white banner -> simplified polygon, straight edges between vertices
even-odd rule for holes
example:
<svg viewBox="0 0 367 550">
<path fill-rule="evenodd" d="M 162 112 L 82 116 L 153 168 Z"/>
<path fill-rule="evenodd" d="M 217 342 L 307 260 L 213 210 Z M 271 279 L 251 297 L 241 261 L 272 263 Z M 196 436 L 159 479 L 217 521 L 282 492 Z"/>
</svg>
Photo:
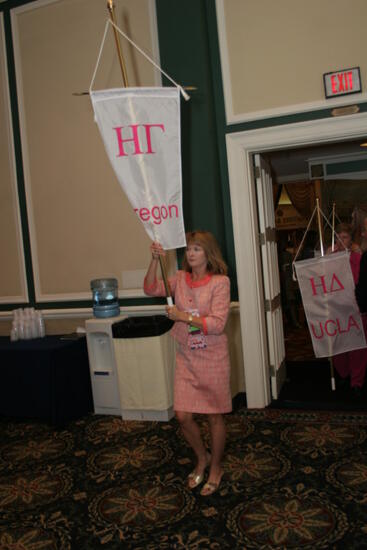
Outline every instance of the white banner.
<svg viewBox="0 0 367 550">
<path fill-rule="evenodd" d="M 90 92 L 94 113 L 108 156 L 117 176 L 119 182 L 151 239 L 160 242 L 165 250 L 186 246 L 185 232 L 183 220 L 182 199 L 182 192 L 179 88 L 162 88 L 126 88 Z"/>
<path fill-rule="evenodd" d="M 316 258 L 295 262 L 295 267 L 300 288 L 302 299 L 316 357 L 324 357 L 336 355 L 348 351 L 366 347 L 366 343 L 361 316 L 356 302 L 354 290 L 355 286 L 349 260 L 349 254 L 345 252 L 340 252 Z"/>
</svg>

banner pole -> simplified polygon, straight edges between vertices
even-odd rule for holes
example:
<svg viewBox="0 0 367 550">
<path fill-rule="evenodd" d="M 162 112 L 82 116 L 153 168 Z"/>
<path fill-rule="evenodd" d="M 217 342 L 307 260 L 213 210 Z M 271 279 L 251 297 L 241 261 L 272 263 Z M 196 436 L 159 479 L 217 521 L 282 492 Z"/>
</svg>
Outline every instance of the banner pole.
<svg viewBox="0 0 367 550">
<path fill-rule="evenodd" d="M 332 356 L 330 356 L 329 359 L 330 367 L 331 387 L 332 391 L 336 391 L 335 376 Z M 334 234 L 335 228 L 335 202 L 333 202 L 332 213 L 332 251 L 334 251 L 335 243 L 335 238 Z"/>
<path fill-rule="evenodd" d="M 116 46 L 120 67 L 122 75 L 123 83 L 124 87 L 128 87 L 128 82 L 126 69 L 124 61 L 122 54 L 121 47 L 118 34 L 114 25 L 116 25 L 116 20 L 114 11 L 114 7 L 113 0 L 107 0 L 107 6 L 110 16 L 110 18 L 113 24 L 113 28 Z"/>
<path fill-rule="evenodd" d="M 321 221 L 319 202 L 319 198 L 316 198 L 317 208 L 318 222 L 319 232 L 320 244 L 320 248 L 321 256 L 324 256 L 323 239 Z M 329 359 L 331 386 L 332 391 L 335 391 L 336 388 L 335 381 L 334 369 L 333 364 L 332 357 L 330 354 Z M 334 236 L 335 214 L 335 203 L 334 201 L 332 212 L 332 246 L 331 248 L 334 252 Z"/>
<path fill-rule="evenodd" d="M 116 28 L 116 19 L 115 17 L 113 0 L 107 0 L 107 6 L 110 16 L 112 23 L 115 39 L 116 46 L 123 82 L 124 87 L 128 87 L 128 81 L 126 69 L 125 64 L 122 53 L 118 34 Z M 173 302 L 168 282 L 165 266 L 163 258 L 159 255 L 159 259 L 161 270 L 162 276 L 165 288 L 167 300 L 168 305 L 172 306 Z"/>
<path fill-rule="evenodd" d="M 322 231 L 321 218 L 320 211 L 319 198 L 316 198 L 317 210 L 317 215 L 319 232 L 320 246 L 321 257 L 322 256 L 324 256 L 324 251 L 323 238 Z"/>
<path fill-rule="evenodd" d="M 324 250 L 323 239 L 322 231 L 321 218 L 320 211 L 319 198 L 316 198 L 317 211 L 318 225 L 319 229 L 320 249 L 321 255 L 323 258 L 324 254 Z M 334 370 L 332 360 L 332 356 L 329 356 L 330 371 L 331 381 L 331 387 L 334 392 L 335 389 L 335 383 Z M 335 211 L 333 206 L 333 229 L 334 227 L 334 215 Z M 333 231 L 333 236 L 334 234 L 334 229 Z"/>
<path fill-rule="evenodd" d="M 165 288 L 166 293 L 167 303 L 169 306 L 173 306 L 173 302 L 170 289 L 168 282 L 165 266 L 164 259 L 160 256 L 159 255 L 159 259 L 161 270 L 162 276 Z"/>
</svg>

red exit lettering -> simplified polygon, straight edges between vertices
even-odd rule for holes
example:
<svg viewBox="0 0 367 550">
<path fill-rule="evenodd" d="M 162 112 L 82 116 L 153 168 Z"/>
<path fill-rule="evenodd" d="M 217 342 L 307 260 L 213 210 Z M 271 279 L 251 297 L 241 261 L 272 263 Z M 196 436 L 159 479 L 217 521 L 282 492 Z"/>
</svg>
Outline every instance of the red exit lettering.
<svg viewBox="0 0 367 550">
<path fill-rule="evenodd" d="M 346 72 L 336 73 L 331 76 L 331 85 L 332 93 L 335 94 L 344 93 L 353 90 L 353 74 L 351 70 Z"/>
<path fill-rule="evenodd" d="M 360 73 L 360 67 L 354 67 L 352 68 L 347 68 L 327 73 L 323 75 L 326 98 L 341 96 L 360 92 L 362 91 Z"/>
</svg>

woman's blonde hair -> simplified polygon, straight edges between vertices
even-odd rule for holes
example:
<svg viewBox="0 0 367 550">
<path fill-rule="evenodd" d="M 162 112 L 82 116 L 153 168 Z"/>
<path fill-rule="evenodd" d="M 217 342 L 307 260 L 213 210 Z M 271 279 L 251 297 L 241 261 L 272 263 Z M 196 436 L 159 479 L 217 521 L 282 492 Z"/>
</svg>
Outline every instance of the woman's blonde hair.
<svg viewBox="0 0 367 550">
<path fill-rule="evenodd" d="M 207 258 L 207 269 L 209 273 L 226 275 L 228 270 L 227 266 L 223 258 L 218 244 L 214 236 L 210 232 L 198 230 L 197 231 L 189 232 L 186 235 L 187 246 L 194 243 L 200 245 L 203 249 Z M 188 263 L 186 253 L 183 260 L 183 269 L 186 271 L 191 272 L 191 268 Z"/>
</svg>

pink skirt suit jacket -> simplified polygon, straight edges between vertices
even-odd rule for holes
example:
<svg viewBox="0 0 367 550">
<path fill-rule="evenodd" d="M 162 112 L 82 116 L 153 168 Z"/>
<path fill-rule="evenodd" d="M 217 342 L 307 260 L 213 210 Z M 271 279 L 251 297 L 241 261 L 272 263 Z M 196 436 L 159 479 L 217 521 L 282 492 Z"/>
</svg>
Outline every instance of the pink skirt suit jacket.
<svg viewBox="0 0 367 550">
<path fill-rule="evenodd" d="M 209 414 L 214 413 L 224 413 L 232 411 L 232 403 L 230 387 L 230 365 L 227 338 L 224 330 L 228 316 L 230 304 L 230 282 L 228 277 L 223 275 L 208 275 L 199 281 L 192 281 L 191 274 L 184 271 L 179 271 L 168 281 L 178 309 L 204 317 L 204 328 L 202 336 L 202 340 L 206 346 L 201 349 L 191 349 L 189 327 L 186 323 L 176 322 L 171 330 L 171 334 L 177 342 L 176 364 L 174 388 L 174 408 L 178 411 Z M 156 280 L 149 288 L 144 281 L 144 292 L 150 296 L 165 296 L 164 281 Z"/>
</svg>

